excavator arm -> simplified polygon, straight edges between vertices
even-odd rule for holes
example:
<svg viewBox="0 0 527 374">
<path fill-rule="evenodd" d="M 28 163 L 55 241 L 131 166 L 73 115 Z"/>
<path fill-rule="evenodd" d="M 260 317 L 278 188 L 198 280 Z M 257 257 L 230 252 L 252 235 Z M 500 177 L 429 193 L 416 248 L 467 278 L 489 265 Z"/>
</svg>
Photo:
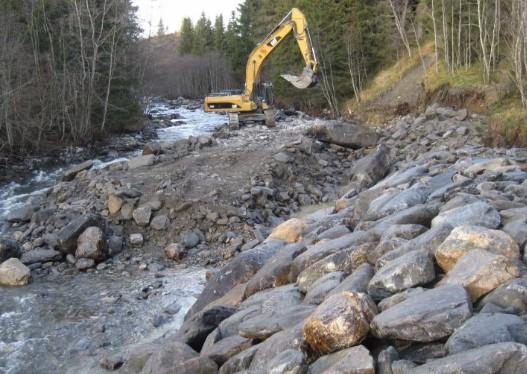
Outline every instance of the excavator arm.
<svg viewBox="0 0 527 374">
<path fill-rule="evenodd" d="M 255 84 L 259 81 L 261 71 L 264 63 L 276 48 L 289 34 L 293 32 L 299 48 L 306 65 L 301 76 L 296 76 L 283 74 L 282 77 L 287 80 L 296 87 L 302 89 L 308 88 L 316 83 L 316 73 L 318 69 L 318 64 L 304 14 L 298 8 L 293 8 L 275 28 L 256 47 L 249 56 L 246 68 L 246 78 L 244 95 L 252 97 Z"/>
</svg>

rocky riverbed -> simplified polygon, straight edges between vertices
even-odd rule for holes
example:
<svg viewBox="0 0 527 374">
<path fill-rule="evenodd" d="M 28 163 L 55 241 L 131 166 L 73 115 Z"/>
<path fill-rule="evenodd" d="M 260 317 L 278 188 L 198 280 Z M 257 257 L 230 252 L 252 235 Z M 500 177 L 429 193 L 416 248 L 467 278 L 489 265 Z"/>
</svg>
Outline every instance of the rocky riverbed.
<svg viewBox="0 0 527 374">
<path fill-rule="evenodd" d="M 127 338 L 119 345 L 91 324 L 95 332 L 79 343 L 93 361 L 80 367 L 66 357 L 62 365 L 51 365 L 57 370 L 117 370 L 124 373 L 375 373 L 522 373 L 527 371 L 526 322 L 527 306 L 524 247 L 527 240 L 527 149 L 489 149 L 481 144 L 486 118 L 460 110 L 431 106 L 420 116 L 408 116 L 374 129 L 347 123 L 310 118 L 301 113 L 282 113 L 276 129 L 253 124 L 233 133 L 220 128 L 214 134 L 146 145 L 142 155 L 98 169 L 89 161 L 64 172 L 64 180 L 9 214 L 8 240 L 3 241 L 0 270 L 0 282 L 32 285 L 7 291 L 22 294 L 57 277 L 76 284 L 89 276 L 100 277 L 99 286 L 123 278 L 134 280 L 165 279 L 160 288 L 168 293 L 185 288 L 189 280 L 178 280 L 183 269 L 210 266 L 205 287 L 187 313 L 181 324 L 176 320 L 141 345 L 127 345 L 143 340 Z M 87 283 L 94 295 L 114 300 L 116 290 L 102 290 Z M 22 323 L 13 329 L 12 345 L 25 330 Z M 164 311 L 155 311 L 157 323 L 163 322 Z M 118 317 L 127 310 L 117 302 Z M 198 276 L 189 282 L 200 285 Z M 107 314 L 103 305 L 97 313 Z"/>
</svg>

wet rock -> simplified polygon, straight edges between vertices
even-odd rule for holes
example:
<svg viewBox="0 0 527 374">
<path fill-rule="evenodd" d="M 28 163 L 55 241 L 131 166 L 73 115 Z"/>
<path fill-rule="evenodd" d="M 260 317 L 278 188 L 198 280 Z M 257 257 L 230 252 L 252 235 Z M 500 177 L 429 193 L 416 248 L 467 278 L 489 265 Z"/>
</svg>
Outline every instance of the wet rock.
<svg viewBox="0 0 527 374">
<path fill-rule="evenodd" d="M 333 272 L 327 274 L 319 279 L 311 285 L 307 291 L 304 301 L 304 303 L 309 304 L 317 305 L 321 303 L 329 293 L 334 289 L 340 284 L 344 277 L 344 272 Z"/>
<path fill-rule="evenodd" d="M 294 243 L 286 246 L 268 260 L 262 267 L 247 283 L 245 293 L 245 297 L 248 297 L 262 290 L 274 287 L 278 287 L 289 283 L 289 275 L 292 262 L 295 258 L 306 250 L 305 244 L 301 243 Z"/>
<path fill-rule="evenodd" d="M 306 341 L 313 351 L 321 353 L 329 353 L 359 344 L 366 336 L 369 333 L 370 323 L 378 310 L 372 300 L 365 294 L 350 292 L 344 292 L 332 296 L 327 299 L 308 317 L 304 323 L 304 336 Z"/>
<path fill-rule="evenodd" d="M 135 234 L 130 234 L 129 239 L 131 245 L 138 247 L 143 245 L 144 241 L 143 235 L 139 233 L 133 233 Z"/>
<path fill-rule="evenodd" d="M 182 238 L 182 243 L 186 249 L 191 249 L 195 247 L 201 242 L 201 238 L 197 233 L 193 232 L 189 232 L 189 233 L 184 234 Z"/>
<path fill-rule="evenodd" d="M 509 235 L 502 231 L 488 229 L 481 227 L 464 225 L 455 228 L 441 245 L 437 249 L 435 253 L 435 257 L 439 266 L 447 272 L 453 268 L 458 260 L 460 258 L 468 252 L 474 249 L 483 249 L 493 253 L 499 254 L 514 260 L 518 260 L 520 255 L 519 248 L 515 241 Z"/>
<path fill-rule="evenodd" d="M 148 143 L 144 146 L 142 154 L 145 155 L 158 155 L 162 153 L 162 148 L 160 144 L 156 142 L 150 142 L 152 143 Z"/>
<path fill-rule="evenodd" d="M 204 347 L 199 355 L 212 359 L 219 366 L 223 365 L 228 359 L 246 349 L 250 348 L 252 344 L 251 340 L 237 335 L 233 335 L 222 340 L 208 347 Z"/>
<path fill-rule="evenodd" d="M 31 272 L 29 268 L 24 265 L 21 261 L 16 258 L 10 258 L 0 264 L 0 285 L 5 286 L 23 286 L 28 284 L 31 280 Z"/>
<path fill-rule="evenodd" d="M 179 261 L 183 259 L 183 258 L 186 254 L 186 250 L 181 244 L 177 243 L 172 243 L 165 247 L 164 251 L 165 257 L 166 257 L 172 260 Z"/>
<path fill-rule="evenodd" d="M 178 313 L 181 309 L 181 305 L 176 302 L 174 302 L 170 304 L 162 311 L 170 315 L 174 315 Z"/>
<path fill-rule="evenodd" d="M 29 204 L 27 204 L 21 207 L 10 211 L 7 215 L 7 221 L 11 223 L 15 223 L 26 222 L 30 221 L 34 212 L 34 208 Z"/>
<path fill-rule="evenodd" d="M 208 304 L 224 295 L 235 286 L 246 282 L 262 267 L 265 262 L 286 245 L 283 241 L 267 241 L 252 249 L 238 255 L 219 271 L 212 276 L 208 281 L 204 289 L 193 306 L 187 314 L 186 319 L 201 309 Z"/>
<path fill-rule="evenodd" d="M 439 374 L 462 373 L 487 373 L 491 374 L 506 373 L 523 373 L 527 372 L 527 348 L 525 345 L 516 343 L 497 343 L 473 349 L 439 359 L 430 361 L 423 365 L 417 367 L 408 371 L 409 374 L 422 374 L 435 373 Z"/>
<path fill-rule="evenodd" d="M 386 338 L 425 342 L 430 342 L 441 339 L 450 335 L 472 315 L 472 306 L 468 294 L 462 286 L 456 285 L 449 285 L 430 290 L 411 296 L 404 301 L 382 312 L 375 317 L 371 324 L 373 335 L 380 338 Z"/>
<path fill-rule="evenodd" d="M 80 164 L 76 165 L 75 165 L 70 168 L 64 172 L 62 179 L 64 181 L 69 181 L 73 180 L 76 176 L 78 174 L 82 171 L 90 169 L 93 165 L 93 161 L 92 160 L 88 160 Z"/>
<path fill-rule="evenodd" d="M 67 254 L 69 253 L 73 254 L 77 246 L 77 240 L 80 234 L 86 230 L 89 226 L 95 226 L 102 227 L 102 220 L 99 216 L 92 214 L 87 214 L 75 218 L 66 226 L 58 233 L 59 248 L 62 252 Z"/>
<path fill-rule="evenodd" d="M 490 344 L 505 342 L 515 342 L 527 344 L 527 322 L 515 315 L 498 313 L 482 313 L 472 317 L 451 335 L 446 344 L 446 348 L 450 354 L 454 354 Z"/>
<path fill-rule="evenodd" d="M 282 240 L 288 243 L 293 243 L 298 242 L 301 238 L 306 225 L 304 221 L 296 218 L 293 218 L 275 227 L 267 239 L 272 240 Z"/>
<path fill-rule="evenodd" d="M 94 267 L 95 266 L 95 262 L 93 259 L 83 258 L 78 258 L 76 262 L 75 261 L 75 266 L 79 271 L 83 271 Z"/>
<path fill-rule="evenodd" d="M 20 247 L 18 245 L 15 241 L 6 239 L 0 238 L 0 263 L 1 263 L 9 259 L 9 258 L 16 257 L 16 258 L 20 257 L 21 251 Z"/>
<path fill-rule="evenodd" d="M 503 284 L 483 298 L 480 303 L 481 308 L 481 312 L 494 312 L 511 313 L 521 315 L 527 314 L 527 278 L 517 278 Z"/>
<path fill-rule="evenodd" d="M 459 284 L 464 286 L 468 291 L 473 301 L 488 293 L 507 281 L 520 275 L 519 270 L 517 266 L 513 264 L 509 258 L 483 250 L 476 249 L 469 252 L 459 259 L 456 264 L 441 281 L 439 285 Z"/>
<path fill-rule="evenodd" d="M 390 262 L 375 273 L 368 286 L 368 293 L 375 299 L 382 299 L 393 294 L 418 285 L 423 285 L 435 279 L 435 270 L 431 255 L 427 252 L 417 250 L 406 254 Z"/>
<path fill-rule="evenodd" d="M 307 372 L 308 365 L 307 364 L 305 355 L 301 352 L 297 350 L 291 349 L 287 349 L 271 359 L 266 368 L 265 371 L 270 374 L 303 374 Z"/>
<path fill-rule="evenodd" d="M 340 293 L 346 291 L 361 293 L 366 293 L 368 284 L 375 273 L 372 266 L 368 264 L 363 264 L 355 270 L 346 278 L 334 289 L 330 292 L 328 296 Z"/>
<path fill-rule="evenodd" d="M 93 226 L 88 228 L 78 237 L 77 251 L 76 249 L 75 256 L 78 258 L 90 258 L 96 261 L 102 261 L 106 256 L 106 244 L 103 231 L 99 227 Z"/>
<path fill-rule="evenodd" d="M 323 142 L 334 144 L 349 148 L 355 148 L 355 149 L 372 146 L 377 144 L 378 136 L 375 132 L 368 128 L 359 125 L 346 122 L 332 121 L 319 121 L 309 129 L 308 134 Z"/>
<path fill-rule="evenodd" d="M 50 249 L 46 249 L 39 248 L 23 253 L 20 259 L 22 263 L 28 265 L 38 263 L 44 263 L 52 261 L 57 261 L 63 258 L 63 254 L 57 251 Z"/>
<path fill-rule="evenodd" d="M 375 372 L 373 359 L 368 349 L 361 345 L 347 349 L 346 355 L 339 360 L 324 371 L 327 374 L 374 374 Z"/>
<path fill-rule="evenodd" d="M 150 206 L 146 205 L 137 208 L 134 210 L 132 215 L 135 222 L 138 226 L 148 226 L 148 223 L 149 225 L 152 214 L 152 210 Z"/>
<path fill-rule="evenodd" d="M 108 197 L 107 204 L 110 215 L 115 215 L 120 212 L 122 205 L 123 207 L 124 200 L 120 197 L 114 194 L 110 194 Z"/>
<path fill-rule="evenodd" d="M 390 149 L 381 143 L 373 153 L 363 158 L 356 162 L 351 171 L 352 179 L 352 184 L 357 183 L 362 188 L 369 187 L 373 185 L 383 178 L 388 174 L 391 164 Z"/>
<path fill-rule="evenodd" d="M 177 340 L 189 345 L 197 351 L 200 351 L 207 336 L 210 333 L 224 320 L 233 314 L 236 310 L 235 308 L 219 305 L 200 312 L 194 315 L 189 319 L 185 321 L 178 331 L 175 336 Z"/>
<path fill-rule="evenodd" d="M 482 201 L 454 208 L 446 211 L 442 211 L 439 215 L 432 220 L 432 226 L 435 226 L 447 223 L 454 227 L 462 225 L 466 225 L 481 226 L 493 229 L 497 228 L 500 224 L 501 220 L 500 216 L 496 209 L 487 203 Z"/>
<path fill-rule="evenodd" d="M 133 158 L 128 161 L 128 169 L 133 170 L 131 169 L 135 169 L 146 166 L 150 166 L 154 164 L 155 160 L 155 156 L 151 154 L 150 155 L 146 155 L 140 156 Z"/>
</svg>

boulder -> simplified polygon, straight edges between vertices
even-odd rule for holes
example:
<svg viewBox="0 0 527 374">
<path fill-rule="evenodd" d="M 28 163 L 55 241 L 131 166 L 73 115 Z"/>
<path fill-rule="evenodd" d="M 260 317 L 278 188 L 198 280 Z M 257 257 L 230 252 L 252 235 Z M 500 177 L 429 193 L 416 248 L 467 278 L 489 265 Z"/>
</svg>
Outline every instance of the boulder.
<svg viewBox="0 0 527 374">
<path fill-rule="evenodd" d="M 355 270 L 346 278 L 334 289 L 330 292 L 328 296 L 331 296 L 345 291 L 361 293 L 366 293 L 369 282 L 373 276 L 374 272 L 373 267 L 369 264 L 363 264 Z"/>
<path fill-rule="evenodd" d="M 521 315 L 527 314 L 527 278 L 516 278 L 505 283 L 494 290 L 484 297 L 480 302 L 481 312 L 499 312 L 516 314 Z"/>
<path fill-rule="evenodd" d="M 327 274 L 319 279 L 311 285 L 307 291 L 306 295 L 304 299 L 304 303 L 309 304 L 317 305 L 321 303 L 325 299 L 328 294 L 340 284 L 344 277 L 344 272 L 333 272 Z"/>
<path fill-rule="evenodd" d="M 404 255 L 388 263 L 375 273 L 368 286 L 368 294 L 373 298 L 378 300 L 412 287 L 429 283 L 435 279 L 435 271 L 432 257 L 427 251 L 415 250 Z"/>
<path fill-rule="evenodd" d="M 23 286 L 28 284 L 31 280 L 31 272 L 29 268 L 25 266 L 22 262 L 16 258 L 10 258 L 0 264 L 0 286 Z"/>
<path fill-rule="evenodd" d="M 269 234 L 268 240 L 282 240 L 288 243 L 295 243 L 299 241 L 302 237 L 306 225 L 304 221 L 296 218 L 292 218 L 274 228 L 270 235 Z"/>
<path fill-rule="evenodd" d="M 219 366 L 223 365 L 228 359 L 246 349 L 250 348 L 252 344 L 251 340 L 237 335 L 233 335 L 207 347 L 204 346 L 200 354 L 201 356 L 210 358 L 212 360 Z"/>
<path fill-rule="evenodd" d="M 77 245 L 77 240 L 80 234 L 84 232 L 88 227 L 93 226 L 103 227 L 103 223 L 102 218 L 96 215 L 92 214 L 87 214 L 75 218 L 70 221 L 58 234 L 59 248 L 61 252 L 68 254 L 73 254 L 76 249 Z"/>
<path fill-rule="evenodd" d="M 114 194 L 110 194 L 108 197 L 107 204 L 110 215 L 115 215 L 120 212 L 122 205 L 123 207 L 124 200 L 120 197 Z"/>
<path fill-rule="evenodd" d="M 320 278 L 326 274 L 339 271 L 349 274 L 362 264 L 367 262 L 366 256 L 368 249 L 372 247 L 368 244 L 358 245 L 350 248 L 342 249 L 316 262 L 308 267 L 299 274 L 297 278 L 297 282 L 301 291 L 305 293 L 310 286 Z"/>
<path fill-rule="evenodd" d="M 278 287 L 289 283 L 289 275 L 292 263 L 295 258 L 306 250 L 306 247 L 304 243 L 294 243 L 286 246 L 268 260 L 265 263 L 247 283 L 247 286 L 245 292 L 245 297 L 248 297 L 255 293 L 268 288 Z"/>
<path fill-rule="evenodd" d="M 152 209 L 149 205 L 145 205 L 135 209 L 132 214 L 132 216 L 135 222 L 138 226 L 148 226 L 148 223 L 149 225 L 152 214 Z"/>
<path fill-rule="evenodd" d="M 522 249 L 527 242 L 527 217 L 524 218 L 511 220 L 505 223 L 502 230 L 511 236 Z"/>
<path fill-rule="evenodd" d="M 158 215 L 153 218 L 150 224 L 150 226 L 152 229 L 160 231 L 166 229 L 169 223 L 169 220 L 167 215 L 161 214 L 162 215 Z"/>
<path fill-rule="evenodd" d="M 18 258 L 21 254 L 21 250 L 19 246 L 16 241 L 0 238 L 0 263 L 1 263 L 13 257 Z"/>
<path fill-rule="evenodd" d="M 302 374 L 306 373 L 308 367 L 306 358 L 304 354 L 300 351 L 292 349 L 288 349 L 278 354 L 278 355 L 271 359 L 271 360 L 267 365 L 265 372 L 269 374 Z"/>
<path fill-rule="evenodd" d="M 197 353 L 188 346 L 177 341 L 167 342 L 163 343 L 157 351 L 153 352 L 144 365 L 140 373 L 143 374 L 158 374 L 185 373 L 204 374 L 217 372 L 217 366 L 211 361 L 205 358 L 199 358 Z M 195 360 L 188 364 L 190 360 Z"/>
<path fill-rule="evenodd" d="M 314 352 L 325 354 L 353 346 L 359 344 L 368 334 L 371 322 L 377 311 L 376 307 L 372 300 L 366 294 L 350 292 L 342 292 L 342 293 L 331 296 L 320 305 L 316 309 L 305 321 L 303 330 L 305 339 L 307 343 Z"/>
<path fill-rule="evenodd" d="M 507 281 L 520 275 L 519 268 L 511 262 L 509 258 L 480 249 L 476 249 L 469 252 L 459 259 L 456 264 L 441 281 L 439 285 L 459 284 L 467 288 L 473 301 L 485 295 Z"/>
<path fill-rule="evenodd" d="M 186 249 L 191 249 L 197 246 L 201 241 L 201 237 L 195 232 L 186 232 L 182 237 L 182 243 Z"/>
<path fill-rule="evenodd" d="M 435 257 L 439 266 L 446 272 L 452 269 L 458 260 L 468 252 L 474 249 L 483 249 L 493 253 L 499 254 L 514 260 L 518 260 L 520 256 L 518 244 L 505 232 L 498 230 L 493 230 L 482 227 L 463 225 L 455 228 L 441 245 L 437 249 L 435 253 Z"/>
<path fill-rule="evenodd" d="M 95 266 L 95 262 L 93 259 L 83 258 L 78 258 L 75 263 L 75 267 L 80 271 L 84 271 L 88 269 L 92 268 Z"/>
<path fill-rule="evenodd" d="M 398 359 L 399 355 L 397 351 L 394 347 L 390 346 L 384 349 L 378 354 L 377 361 L 376 374 L 392 374 L 392 363 Z"/>
<path fill-rule="evenodd" d="M 158 155 L 162 153 L 162 149 L 161 145 L 157 142 L 149 142 L 151 143 L 147 143 L 143 148 L 143 150 L 142 154 L 145 155 Z"/>
<path fill-rule="evenodd" d="M 75 254 L 76 258 L 90 258 L 96 261 L 100 261 L 104 259 L 107 253 L 106 244 L 103 231 L 99 227 L 93 226 L 87 228 L 79 237 L 77 247 Z"/>
<path fill-rule="evenodd" d="M 165 257 L 166 257 L 172 260 L 178 261 L 182 260 L 186 253 L 186 250 L 183 245 L 182 245 L 178 243 L 172 243 L 168 245 L 167 245 L 164 250 Z"/>
<path fill-rule="evenodd" d="M 446 344 L 446 348 L 449 354 L 453 354 L 469 350 L 475 348 L 491 344 L 505 342 L 515 342 L 527 344 L 527 322 L 516 315 L 499 313 L 482 313 L 472 317 L 468 320 L 450 336 Z"/>
<path fill-rule="evenodd" d="M 394 213 L 407 209 L 416 205 L 425 203 L 430 193 L 430 188 L 423 186 L 416 186 L 401 192 L 397 191 L 393 194 L 388 195 L 388 198 L 382 199 L 386 195 L 382 195 L 371 203 L 370 207 L 367 212 L 365 219 L 374 221 Z"/>
<path fill-rule="evenodd" d="M 84 162 L 73 166 L 66 170 L 63 175 L 62 178 L 63 181 L 69 181 L 73 180 L 76 176 L 78 174 L 82 171 L 90 169 L 93 165 L 93 161 L 92 160 L 88 160 Z"/>
<path fill-rule="evenodd" d="M 362 345 L 361 345 L 347 349 L 346 355 L 324 371 L 323 374 L 375 374 L 375 370 L 374 361 L 368 350 Z"/>
<path fill-rule="evenodd" d="M 506 374 L 523 373 L 527 373 L 527 347 L 522 344 L 506 342 L 508 343 L 502 343 L 492 344 L 466 351 L 435 360 L 432 360 L 423 365 L 414 368 L 407 371 L 408 374 L 427 374 L 431 373 L 438 374 L 471 373 Z"/>
<path fill-rule="evenodd" d="M 6 218 L 8 222 L 13 223 L 29 222 L 30 221 L 32 217 L 34 212 L 34 208 L 29 204 L 27 204 L 23 206 L 12 210 L 8 213 Z"/>
<path fill-rule="evenodd" d="M 415 224 L 429 227 L 432 220 L 437 215 L 439 207 L 436 203 L 429 203 L 427 204 L 419 204 L 407 209 L 395 213 L 379 220 L 373 230 L 377 234 L 381 236 L 387 229 L 393 225 L 400 225 Z"/>
<path fill-rule="evenodd" d="M 23 264 L 29 265 L 37 263 L 43 263 L 53 261 L 58 261 L 62 259 L 63 255 L 62 253 L 51 249 L 38 248 L 33 250 L 23 253 L 20 259 Z"/>
<path fill-rule="evenodd" d="M 240 352 L 229 359 L 221 366 L 218 372 L 220 374 L 238 374 L 248 369 L 254 356 L 256 352 L 260 347 L 261 343 L 260 345 L 253 346 Z"/>
<path fill-rule="evenodd" d="M 501 221 L 500 215 L 494 207 L 483 201 L 479 201 L 470 204 L 443 211 L 432 220 L 432 226 L 442 225 L 446 223 L 454 227 L 462 225 L 466 225 L 481 226 L 493 229 L 497 228 L 500 225 Z"/>
<path fill-rule="evenodd" d="M 351 173 L 352 177 L 351 182 L 353 184 L 358 184 L 359 188 L 371 187 L 387 175 L 389 171 L 391 164 L 390 149 L 383 144 L 380 144 L 374 152 L 356 162 L 352 168 Z"/>
<path fill-rule="evenodd" d="M 462 286 L 456 285 L 449 285 L 425 291 L 412 296 L 375 316 L 371 325 L 373 335 L 379 338 L 397 339 L 421 342 L 432 342 L 449 336 L 467 320 L 472 314 L 472 305 L 468 294 Z"/>
<path fill-rule="evenodd" d="M 131 233 L 129 237 L 130 244 L 137 247 L 142 246 L 144 242 L 144 238 L 142 234 L 140 233 Z"/>
<path fill-rule="evenodd" d="M 334 121 L 318 121 L 309 129 L 308 134 L 323 142 L 339 145 L 344 147 L 357 149 L 359 148 L 372 146 L 378 143 L 378 136 L 372 129 L 355 124 L 346 122 Z"/>
<path fill-rule="evenodd" d="M 324 373 L 330 368 L 338 363 L 342 360 L 346 358 L 349 353 L 357 352 L 357 348 L 364 347 L 361 345 L 359 346 L 353 347 L 340 350 L 333 353 L 327 354 L 320 357 L 313 362 L 309 367 L 308 373 Z"/>
<path fill-rule="evenodd" d="M 395 294 L 389 297 L 385 298 L 378 303 L 378 307 L 380 311 L 384 311 L 404 301 L 410 297 L 426 291 L 427 290 L 421 287 L 415 288 L 410 288 L 404 291 Z"/>
<path fill-rule="evenodd" d="M 192 315 L 200 310 L 206 305 L 226 294 L 230 290 L 237 285 L 246 282 L 262 267 L 265 262 L 285 246 L 284 241 L 267 241 L 252 249 L 238 255 L 219 271 L 212 276 L 208 281 L 204 289 L 185 317 L 186 320 Z"/>
<path fill-rule="evenodd" d="M 128 160 L 128 169 L 133 170 L 131 169 L 135 169 L 146 166 L 150 166 L 154 164 L 155 160 L 155 156 L 152 154 L 148 154 L 150 155 L 144 155 L 135 157 Z"/>
</svg>

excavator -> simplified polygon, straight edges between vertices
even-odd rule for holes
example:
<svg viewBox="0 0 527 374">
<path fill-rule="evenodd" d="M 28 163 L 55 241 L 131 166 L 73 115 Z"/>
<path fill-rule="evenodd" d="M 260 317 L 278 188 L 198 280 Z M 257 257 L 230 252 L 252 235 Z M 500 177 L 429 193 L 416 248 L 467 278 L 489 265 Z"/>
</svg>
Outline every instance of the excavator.
<svg viewBox="0 0 527 374">
<path fill-rule="evenodd" d="M 229 127 L 236 130 L 242 122 L 262 122 L 269 127 L 274 127 L 274 111 L 272 107 L 271 83 L 260 83 L 260 76 L 262 68 L 265 62 L 280 43 L 289 35 L 293 33 L 306 65 L 300 76 L 284 74 L 280 76 L 299 89 L 304 89 L 314 86 L 317 82 L 316 74 L 319 66 L 309 32 L 305 15 L 298 8 L 293 8 L 253 50 L 249 56 L 246 67 L 245 89 L 240 91 L 231 90 L 211 94 L 204 99 L 204 112 L 214 112 L 227 113 L 229 117 Z"/>
</svg>

